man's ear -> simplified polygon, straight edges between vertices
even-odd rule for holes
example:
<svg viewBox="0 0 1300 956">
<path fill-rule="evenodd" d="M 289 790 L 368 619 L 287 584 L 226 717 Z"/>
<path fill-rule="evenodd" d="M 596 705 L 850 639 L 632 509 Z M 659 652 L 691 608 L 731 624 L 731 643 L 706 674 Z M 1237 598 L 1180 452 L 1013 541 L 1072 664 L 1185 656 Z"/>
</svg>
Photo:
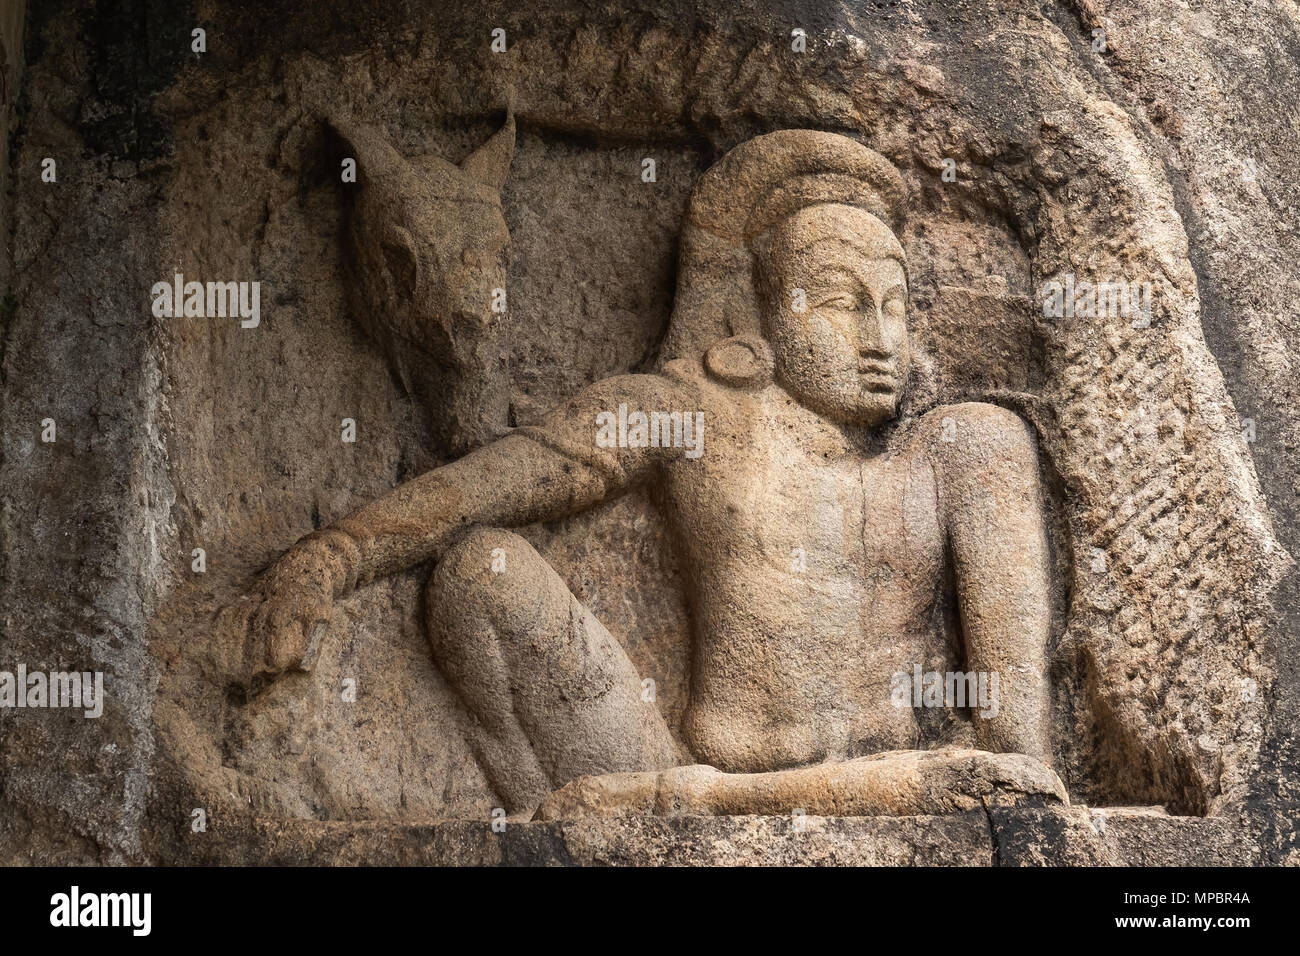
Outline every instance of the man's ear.
<svg viewBox="0 0 1300 956">
<path fill-rule="evenodd" d="M 506 121 L 502 128 L 488 139 L 482 146 L 460 163 L 460 169 L 475 180 L 498 191 L 502 188 L 507 178 L 515 147 L 516 133 L 515 121 L 512 110 L 507 110 Z"/>
<path fill-rule="evenodd" d="M 731 337 L 714 344 L 704 355 L 704 367 L 712 378 L 732 387 L 757 390 L 765 387 L 773 381 L 775 361 L 771 347 L 763 337 L 755 332 Z"/>
</svg>

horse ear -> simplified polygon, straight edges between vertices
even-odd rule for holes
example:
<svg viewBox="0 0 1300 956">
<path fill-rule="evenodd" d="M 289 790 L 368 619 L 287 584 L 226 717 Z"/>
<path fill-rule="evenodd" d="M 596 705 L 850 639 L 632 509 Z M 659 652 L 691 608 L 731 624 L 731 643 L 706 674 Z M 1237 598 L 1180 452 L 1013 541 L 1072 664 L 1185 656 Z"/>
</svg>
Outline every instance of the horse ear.
<svg viewBox="0 0 1300 956">
<path fill-rule="evenodd" d="M 385 135 L 377 128 L 365 125 L 357 125 L 341 118 L 329 118 L 328 123 L 349 155 L 356 160 L 359 183 L 381 181 L 412 172 L 409 163 L 390 143 Z"/>
<path fill-rule="evenodd" d="M 501 129 L 490 137 L 482 146 L 461 162 L 460 169 L 474 179 L 499 191 L 502 187 L 507 177 L 515 146 L 516 132 L 515 122 L 512 111 L 508 110 L 505 123 Z"/>
</svg>

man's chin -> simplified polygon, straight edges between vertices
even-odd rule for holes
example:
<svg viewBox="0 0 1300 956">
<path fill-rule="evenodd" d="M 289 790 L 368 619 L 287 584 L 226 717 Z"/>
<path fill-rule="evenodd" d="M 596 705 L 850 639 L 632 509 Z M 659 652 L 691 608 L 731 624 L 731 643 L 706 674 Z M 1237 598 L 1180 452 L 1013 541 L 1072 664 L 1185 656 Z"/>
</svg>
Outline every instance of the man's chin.
<svg viewBox="0 0 1300 956">
<path fill-rule="evenodd" d="M 841 423 L 864 427 L 875 427 L 896 418 L 898 410 L 898 398 L 893 392 L 888 393 L 866 393 L 857 397 L 846 409 Z"/>
<path fill-rule="evenodd" d="M 847 389 L 839 394 L 803 395 L 792 395 L 800 404 L 836 425 L 854 427 L 874 427 L 894 419 L 898 412 L 899 397 L 896 392 L 874 392 L 866 391 L 849 393 Z"/>
</svg>

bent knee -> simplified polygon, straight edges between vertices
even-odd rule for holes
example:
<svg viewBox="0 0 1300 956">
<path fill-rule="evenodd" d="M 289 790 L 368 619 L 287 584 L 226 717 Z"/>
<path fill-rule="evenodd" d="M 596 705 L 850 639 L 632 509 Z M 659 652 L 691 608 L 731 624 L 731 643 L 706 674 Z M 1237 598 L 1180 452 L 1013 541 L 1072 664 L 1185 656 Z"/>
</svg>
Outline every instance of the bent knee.
<svg viewBox="0 0 1300 956">
<path fill-rule="evenodd" d="M 431 586 L 459 580 L 486 580 L 488 575 L 502 575 L 513 565 L 541 558 L 527 541 L 513 532 L 499 528 L 482 527 L 471 530 L 448 548 L 437 563 L 431 581 Z"/>
<path fill-rule="evenodd" d="M 538 605 L 557 603 L 567 607 L 569 592 L 557 574 L 525 539 L 512 532 L 497 528 L 478 528 L 468 533 L 446 551 L 435 567 L 426 592 L 429 622 L 432 630 L 442 630 L 454 622 L 483 622 L 498 630 L 515 627 L 524 616 L 538 617 Z"/>
</svg>

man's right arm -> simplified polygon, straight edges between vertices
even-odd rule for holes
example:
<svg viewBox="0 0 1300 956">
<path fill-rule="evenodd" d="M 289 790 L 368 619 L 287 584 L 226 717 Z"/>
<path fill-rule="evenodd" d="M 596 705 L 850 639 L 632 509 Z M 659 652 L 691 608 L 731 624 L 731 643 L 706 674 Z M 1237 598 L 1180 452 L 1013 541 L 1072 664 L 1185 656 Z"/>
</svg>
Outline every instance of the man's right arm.
<svg viewBox="0 0 1300 956">
<path fill-rule="evenodd" d="M 620 475 L 604 473 L 579 460 L 572 459 L 524 434 L 512 433 L 398 487 L 385 496 L 358 509 L 326 529 L 303 540 L 323 538 L 347 552 L 349 579 L 336 598 L 378 577 L 392 574 L 435 557 L 461 530 L 478 525 L 512 527 L 561 517 L 593 505 L 619 490 Z"/>
<path fill-rule="evenodd" d="M 475 526 L 513 527 L 566 516 L 603 501 L 643 478 L 671 449 L 606 447 L 597 440 L 597 414 L 616 414 L 620 403 L 635 409 L 696 408 L 699 402 L 693 387 L 678 378 L 660 375 L 623 375 L 599 381 L 546 415 L 539 424 L 519 429 L 459 459 L 404 484 L 326 528 L 305 536 L 272 565 L 261 582 L 248 626 L 256 645 L 247 650 L 273 673 L 298 664 L 312 643 L 312 634 L 328 619 L 332 603 L 366 582 L 436 558 L 461 532 Z"/>
</svg>

